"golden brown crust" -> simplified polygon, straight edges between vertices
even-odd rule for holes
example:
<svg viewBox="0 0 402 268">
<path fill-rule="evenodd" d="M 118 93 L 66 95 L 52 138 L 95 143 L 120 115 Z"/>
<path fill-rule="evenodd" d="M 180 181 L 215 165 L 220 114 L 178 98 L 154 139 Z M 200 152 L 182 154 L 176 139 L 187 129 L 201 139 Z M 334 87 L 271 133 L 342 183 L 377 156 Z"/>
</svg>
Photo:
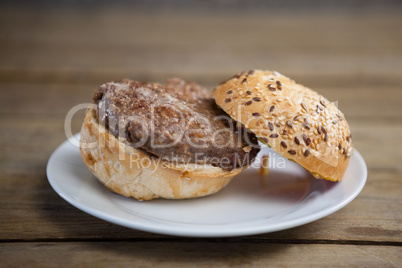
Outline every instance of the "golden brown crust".
<svg viewBox="0 0 402 268">
<path fill-rule="evenodd" d="M 139 200 L 150 200 L 156 198 L 178 199 L 199 197 L 209 195 L 215 193 L 225 187 L 233 177 L 241 172 L 246 167 L 233 170 L 229 172 L 217 167 L 206 165 L 204 166 L 195 164 L 189 165 L 169 163 L 143 153 L 126 144 L 123 140 L 119 140 L 111 134 L 101 125 L 95 120 L 95 110 L 88 109 L 86 115 L 81 131 L 80 146 L 81 154 L 84 162 L 91 171 L 106 187 L 112 191 L 128 197 L 133 197 Z"/>
<path fill-rule="evenodd" d="M 333 181 L 338 181 L 342 179 L 348 165 L 349 159 L 353 152 L 349 127 L 343 115 L 335 105 L 316 92 L 295 82 L 287 77 L 276 72 L 255 70 L 238 74 L 224 83 L 218 86 L 214 92 L 214 97 L 217 104 L 235 120 L 244 124 L 246 128 L 251 130 L 265 143 L 283 156 L 301 165 L 316 177 L 321 177 Z"/>
</svg>

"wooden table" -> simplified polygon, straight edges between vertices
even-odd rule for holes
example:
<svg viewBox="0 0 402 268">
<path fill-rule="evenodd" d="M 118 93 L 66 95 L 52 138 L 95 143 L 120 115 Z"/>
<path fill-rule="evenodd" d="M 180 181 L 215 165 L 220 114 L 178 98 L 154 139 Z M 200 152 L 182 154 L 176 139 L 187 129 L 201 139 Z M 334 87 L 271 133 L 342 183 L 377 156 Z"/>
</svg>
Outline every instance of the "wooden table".
<svg viewBox="0 0 402 268">
<path fill-rule="evenodd" d="M 327 266 L 402 267 L 402 22 L 400 10 L 382 12 L 370 11 L 363 12 L 319 11 L 288 12 L 284 10 L 236 13 L 179 13 L 141 12 L 135 9 L 116 9 L 54 10 L 2 8 L 0 12 L 0 219 L 0 258 L 2 267 L 22 267 L 89 266 L 93 267 L 130 266 L 274 266 L 319 267 Z M 176 76 L 196 81 L 211 89 L 219 82 L 239 71 L 255 68 L 277 70 L 314 89 L 334 101 L 338 101 L 351 126 L 354 144 L 364 157 L 368 166 L 368 181 L 362 193 L 349 205 L 324 219 L 299 227 L 279 232 L 236 238 L 195 239 L 158 235 L 125 228 L 95 218 L 71 206 L 54 192 L 47 181 L 45 169 L 50 154 L 66 138 L 63 125 L 66 114 L 73 105 L 89 101 L 94 90 L 103 82 L 125 78 L 164 82 L 167 77 Z M 78 132 L 83 118 L 81 113 L 73 118 L 73 132 Z"/>
</svg>

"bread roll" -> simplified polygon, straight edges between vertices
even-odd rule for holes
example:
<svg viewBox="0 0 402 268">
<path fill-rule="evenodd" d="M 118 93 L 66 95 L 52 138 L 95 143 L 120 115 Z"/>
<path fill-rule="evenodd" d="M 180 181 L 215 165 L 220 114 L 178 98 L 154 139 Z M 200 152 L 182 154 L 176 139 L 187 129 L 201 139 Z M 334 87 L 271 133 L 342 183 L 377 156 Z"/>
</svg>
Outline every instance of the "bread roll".
<svg viewBox="0 0 402 268">
<path fill-rule="evenodd" d="M 133 197 L 139 200 L 150 200 L 156 198 L 177 199 L 201 197 L 215 193 L 225 187 L 233 177 L 241 172 L 246 166 L 228 171 L 211 165 L 189 164 L 174 164 L 151 156 L 132 147 L 123 139 L 118 139 L 113 135 L 102 125 L 97 122 L 94 109 L 88 109 L 81 129 L 80 148 L 81 154 L 85 164 L 89 169 L 106 187 L 112 191 L 127 197 Z"/>
<path fill-rule="evenodd" d="M 350 130 L 344 116 L 335 105 L 316 92 L 276 72 L 256 70 L 240 73 L 218 86 L 213 93 L 216 103 L 231 117 L 255 133 L 259 139 L 281 155 L 299 164 L 309 171 L 317 178 L 322 178 L 332 181 L 337 181 L 341 180 L 346 170 L 353 148 Z"/>
</svg>

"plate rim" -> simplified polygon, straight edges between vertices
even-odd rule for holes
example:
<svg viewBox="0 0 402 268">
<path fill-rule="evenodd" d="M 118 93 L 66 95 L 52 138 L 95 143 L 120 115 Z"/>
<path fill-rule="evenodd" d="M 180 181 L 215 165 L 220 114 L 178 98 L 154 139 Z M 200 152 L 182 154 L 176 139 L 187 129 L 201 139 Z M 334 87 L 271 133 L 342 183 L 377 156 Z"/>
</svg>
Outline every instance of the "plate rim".
<svg viewBox="0 0 402 268">
<path fill-rule="evenodd" d="M 343 208 L 358 196 L 364 187 L 367 181 L 367 166 L 361 154 L 356 149 L 352 157 L 356 157 L 358 161 L 362 166 L 362 172 L 361 179 L 352 194 L 342 199 L 339 203 L 303 217 L 273 224 L 248 227 L 241 227 L 221 229 L 217 230 L 212 227 L 208 229 L 194 230 L 177 227 L 173 225 L 166 225 L 162 229 L 160 224 L 152 225 L 146 225 L 137 223 L 106 212 L 81 203 L 68 196 L 51 177 L 51 168 L 57 155 L 70 142 L 68 138 L 56 148 L 51 155 L 47 163 L 46 172 L 49 183 L 55 192 L 67 202 L 78 209 L 88 214 L 111 223 L 123 226 L 129 228 L 153 233 L 186 237 L 231 237 L 260 234 L 274 232 L 289 229 L 319 220 Z M 80 136 L 79 133 L 73 136 L 78 141 Z M 71 144 L 69 146 L 75 146 Z"/>
</svg>

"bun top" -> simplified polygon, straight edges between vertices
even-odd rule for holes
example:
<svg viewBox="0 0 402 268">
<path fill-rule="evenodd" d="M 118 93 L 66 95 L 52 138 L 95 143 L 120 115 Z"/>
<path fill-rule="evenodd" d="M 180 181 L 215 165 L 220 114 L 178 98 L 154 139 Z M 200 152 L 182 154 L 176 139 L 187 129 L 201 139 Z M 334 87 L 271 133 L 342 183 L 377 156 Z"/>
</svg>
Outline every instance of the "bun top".
<svg viewBox="0 0 402 268">
<path fill-rule="evenodd" d="M 256 134 L 260 140 L 283 156 L 300 164 L 317 178 L 323 178 L 333 181 L 341 180 L 346 170 L 350 157 L 353 153 L 352 139 L 348 124 L 343 115 L 335 105 L 316 92 L 274 71 L 251 70 L 237 74 L 217 87 L 214 92 L 215 101 L 226 113 Z"/>
</svg>

